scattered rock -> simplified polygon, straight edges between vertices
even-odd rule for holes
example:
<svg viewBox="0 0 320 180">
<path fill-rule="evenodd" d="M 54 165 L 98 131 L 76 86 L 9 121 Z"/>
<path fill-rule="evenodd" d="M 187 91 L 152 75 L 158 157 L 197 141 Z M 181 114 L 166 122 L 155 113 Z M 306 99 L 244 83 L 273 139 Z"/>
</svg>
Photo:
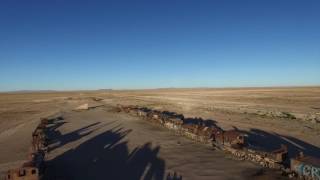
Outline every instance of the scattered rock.
<svg viewBox="0 0 320 180">
<path fill-rule="evenodd" d="M 103 99 L 104 98 L 92 97 L 92 100 L 95 101 L 102 101 Z"/>
<path fill-rule="evenodd" d="M 310 122 L 313 123 L 320 123 L 320 119 L 317 115 L 313 114 L 310 114 L 308 115 L 304 118 L 305 120 Z"/>
<path fill-rule="evenodd" d="M 291 119 L 296 119 L 296 117 L 292 114 L 288 112 L 282 112 L 281 117 Z"/>
<path fill-rule="evenodd" d="M 311 121 L 309 122 L 314 123 L 320 123 L 320 121 L 319 120 L 315 118 L 316 119 L 311 119 Z"/>
<path fill-rule="evenodd" d="M 89 108 L 89 107 L 88 103 L 81 105 L 74 109 L 77 110 L 88 110 Z"/>
</svg>

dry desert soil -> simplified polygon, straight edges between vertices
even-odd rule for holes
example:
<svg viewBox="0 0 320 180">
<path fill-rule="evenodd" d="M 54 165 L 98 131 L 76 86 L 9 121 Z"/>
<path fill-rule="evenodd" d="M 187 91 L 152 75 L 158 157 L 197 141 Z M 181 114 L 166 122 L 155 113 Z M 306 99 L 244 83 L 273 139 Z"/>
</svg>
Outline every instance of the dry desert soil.
<svg viewBox="0 0 320 180">
<path fill-rule="evenodd" d="M 288 145 L 290 157 L 302 150 L 305 154 L 320 158 L 320 87 L 289 87 L 285 88 L 263 88 L 189 89 L 166 89 L 121 91 L 103 90 L 99 91 L 0 93 L 0 172 L 2 173 L 11 168 L 19 166 L 26 160 L 31 142 L 31 134 L 42 117 L 59 116 L 64 118 L 50 128 L 51 141 L 47 158 L 47 169 L 43 179 L 75 179 L 79 180 L 100 179 L 165 179 L 169 173 L 177 172 L 184 180 L 219 179 L 286 179 L 277 172 L 264 169 L 254 163 L 236 160 L 221 152 L 209 146 L 200 144 L 176 135 L 171 131 L 158 127 L 143 120 L 123 113 L 118 113 L 112 110 L 117 104 L 130 105 L 138 105 L 160 110 L 167 110 L 183 114 L 187 117 L 200 117 L 213 120 L 224 129 L 236 128 L 245 132 L 254 139 L 256 143 L 266 150 L 271 150 L 277 148 L 282 144 Z M 76 107 L 86 103 L 93 108 L 83 111 L 73 111 Z"/>
</svg>

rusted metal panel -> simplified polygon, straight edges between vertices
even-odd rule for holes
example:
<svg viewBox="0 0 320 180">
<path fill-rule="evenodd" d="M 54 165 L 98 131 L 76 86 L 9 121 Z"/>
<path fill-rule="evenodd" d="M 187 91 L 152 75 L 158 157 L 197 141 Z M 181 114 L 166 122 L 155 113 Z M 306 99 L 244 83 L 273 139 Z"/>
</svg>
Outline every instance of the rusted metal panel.
<svg viewBox="0 0 320 180">
<path fill-rule="evenodd" d="M 287 159 L 288 154 L 288 150 L 287 146 L 282 144 L 280 148 L 275 150 L 270 153 L 269 153 L 272 159 L 273 159 L 277 162 L 281 162 L 285 161 L 286 157 Z"/>
</svg>

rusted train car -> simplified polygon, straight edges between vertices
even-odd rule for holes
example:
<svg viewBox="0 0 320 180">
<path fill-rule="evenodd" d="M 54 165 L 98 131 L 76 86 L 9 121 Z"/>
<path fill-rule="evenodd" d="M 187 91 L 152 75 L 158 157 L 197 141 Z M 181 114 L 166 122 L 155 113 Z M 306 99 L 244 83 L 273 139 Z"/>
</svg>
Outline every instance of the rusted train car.
<svg viewBox="0 0 320 180">
<path fill-rule="evenodd" d="M 31 152 L 33 153 L 29 154 L 29 158 L 27 162 L 24 163 L 21 167 L 14 169 L 8 171 L 6 175 L 5 180 L 39 180 L 44 171 L 44 163 L 45 153 L 41 151 L 36 151 L 38 152 Z"/>
<path fill-rule="evenodd" d="M 313 180 L 320 180 L 320 159 L 308 156 L 306 156 L 302 153 L 301 153 L 295 158 L 291 158 L 290 161 L 290 168 L 291 170 L 294 174 L 302 179 Z"/>
<path fill-rule="evenodd" d="M 41 174 L 43 174 L 45 166 L 44 165 L 45 158 L 45 154 L 47 150 L 47 141 L 48 141 L 46 129 L 48 124 L 53 121 L 50 119 L 48 119 L 44 118 L 46 119 L 41 119 L 41 121 L 32 134 L 32 143 L 31 150 L 28 156 L 28 161 L 24 163 L 21 167 L 14 169 L 9 170 L 5 176 L 5 180 L 38 180 L 41 178 Z"/>
<path fill-rule="evenodd" d="M 40 177 L 39 173 L 38 168 L 32 167 L 20 167 L 22 168 L 13 169 L 8 171 L 6 176 L 5 179 L 6 180 L 39 180 L 40 178 Z"/>
<path fill-rule="evenodd" d="M 212 138 L 213 144 L 214 146 L 222 149 L 226 146 L 234 148 L 239 148 L 244 146 L 245 144 L 245 134 L 242 133 L 236 130 L 232 130 L 224 131 L 221 129 L 215 129 L 213 133 L 213 140 Z"/>
</svg>

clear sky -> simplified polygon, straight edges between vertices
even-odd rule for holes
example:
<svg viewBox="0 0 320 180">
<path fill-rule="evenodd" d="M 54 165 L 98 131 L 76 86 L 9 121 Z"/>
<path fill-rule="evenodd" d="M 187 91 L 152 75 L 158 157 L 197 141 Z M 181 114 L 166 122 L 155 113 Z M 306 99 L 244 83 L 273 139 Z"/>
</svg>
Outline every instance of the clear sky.
<svg viewBox="0 0 320 180">
<path fill-rule="evenodd" d="M 39 0 L 1 0 L 0 5 L 0 91 L 19 90 L 45 90 L 52 89 L 61 90 L 113 88 L 117 89 L 128 88 L 195 87 L 265 86 L 320 85 L 320 0 L 208 0 L 180 0 L 116 1 L 103 0 L 99 1 Z"/>
</svg>

